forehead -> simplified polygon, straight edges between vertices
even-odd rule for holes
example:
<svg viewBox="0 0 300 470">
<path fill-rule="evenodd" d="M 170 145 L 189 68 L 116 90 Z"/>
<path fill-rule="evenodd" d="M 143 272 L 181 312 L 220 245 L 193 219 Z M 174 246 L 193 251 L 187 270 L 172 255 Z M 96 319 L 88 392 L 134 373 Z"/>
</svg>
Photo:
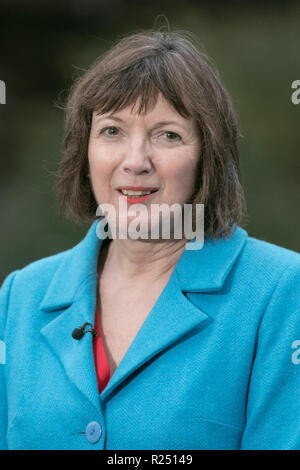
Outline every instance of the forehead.
<svg viewBox="0 0 300 470">
<path fill-rule="evenodd" d="M 106 118 L 115 117 L 124 120 L 128 120 L 135 119 L 139 118 L 143 120 L 154 121 L 158 119 L 161 121 L 171 120 L 179 124 L 185 124 L 193 120 L 191 117 L 184 117 L 180 114 L 176 110 L 169 101 L 167 101 L 161 93 L 159 93 L 156 100 L 152 104 L 146 111 L 139 112 L 141 98 L 138 98 L 136 102 L 132 105 L 125 106 L 124 108 L 120 110 L 103 113 L 97 109 L 93 113 L 95 119 L 100 120 Z"/>
</svg>

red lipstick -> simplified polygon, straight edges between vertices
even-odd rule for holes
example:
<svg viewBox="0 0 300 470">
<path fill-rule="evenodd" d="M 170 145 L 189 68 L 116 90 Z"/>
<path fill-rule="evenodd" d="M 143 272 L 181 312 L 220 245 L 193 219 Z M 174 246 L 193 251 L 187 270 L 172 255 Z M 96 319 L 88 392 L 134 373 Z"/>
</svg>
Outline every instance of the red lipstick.
<svg viewBox="0 0 300 470">
<path fill-rule="evenodd" d="M 117 188 L 122 198 L 129 204 L 135 204 L 142 203 L 147 201 L 152 197 L 154 193 L 158 191 L 158 188 L 154 187 L 129 186 L 123 186 Z M 136 196 L 134 196 L 122 194 L 122 190 L 141 191 L 151 191 L 151 193 L 146 195 Z"/>
</svg>

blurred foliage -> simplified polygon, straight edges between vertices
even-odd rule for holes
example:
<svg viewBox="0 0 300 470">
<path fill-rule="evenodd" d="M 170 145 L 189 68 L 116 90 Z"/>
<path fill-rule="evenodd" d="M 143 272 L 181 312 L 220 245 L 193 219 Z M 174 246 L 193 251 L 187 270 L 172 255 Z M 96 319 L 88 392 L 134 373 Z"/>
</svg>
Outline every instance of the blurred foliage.
<svg viewBox="0 0 300 470">
<path fill-rule="evenodd" d="M 299 189 L 300 107 L 291 103 L 291 82 L 300 78 L 299 38 L 300 2 L 228 2 L 164 1 L 147 3 L 128 1 L 52 1 L 23 3 L 15 0 L 9 2 L 3 1 L 0 22 L 0 42 L 1 48 L 0 79 L 5 81 L 7 89 L 7 105 L 0 105 L 0 167 L 1 249 L 0 282 L 10 272 L 35 260 L 72 247 L 84 236 L 89 226 L 73 224 L 60 215 L 54 192 L 55 173 L 59 162 L 64 119 L 63 112 L 56 103 L 65 98 L 73 79 L 123 34 L 143 28 L 152 28 L 158 15 L 165 14 L 172 30 L 187 30 L 196 34 L 203 49 L 216 63 L 223 81 L 232 96 L 239 118 L 243 136 L 240 140 L 240 156 L 249 217 L 244 226 L 250 235 L 300 252 Z"/>
</svg>

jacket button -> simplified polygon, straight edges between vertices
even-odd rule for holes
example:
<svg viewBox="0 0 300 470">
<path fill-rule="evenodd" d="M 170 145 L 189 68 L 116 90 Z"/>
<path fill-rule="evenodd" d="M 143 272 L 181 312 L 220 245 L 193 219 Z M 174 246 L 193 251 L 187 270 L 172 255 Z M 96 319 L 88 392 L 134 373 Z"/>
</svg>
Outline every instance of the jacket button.
<svg viewBox="0 0 300 470">
<path fill-rule="evenodd" d="M 87 426 L 85 431 L 85 435 L 88 441 L 93 444 L 99 441 L 100 438 L 102 433 L 102 429 L 99 423 L 95 421 L 91 421 Z"/>
</svg>

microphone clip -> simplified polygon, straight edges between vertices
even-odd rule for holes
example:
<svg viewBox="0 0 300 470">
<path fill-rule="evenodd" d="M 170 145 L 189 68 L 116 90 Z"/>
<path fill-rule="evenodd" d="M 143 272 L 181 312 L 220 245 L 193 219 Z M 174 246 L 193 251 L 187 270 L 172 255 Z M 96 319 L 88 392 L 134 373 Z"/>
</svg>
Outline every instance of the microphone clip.
<svg viewBox="0 0 300 470">
<path fill-rule="evenodd" d="M 86 333 L 90 332 L 94 338 L 97 334 L 97 332 L 96 330 L 91 323 L 87 322 L 81 326 L 77 328 L 74 329 L 72 333 L 72 337 L 77 340 L 80 340 Z M 89 325 L 92 327 L 87 330 L 85 330 L 85 329 L 87 325 Z"/>
</svg>

